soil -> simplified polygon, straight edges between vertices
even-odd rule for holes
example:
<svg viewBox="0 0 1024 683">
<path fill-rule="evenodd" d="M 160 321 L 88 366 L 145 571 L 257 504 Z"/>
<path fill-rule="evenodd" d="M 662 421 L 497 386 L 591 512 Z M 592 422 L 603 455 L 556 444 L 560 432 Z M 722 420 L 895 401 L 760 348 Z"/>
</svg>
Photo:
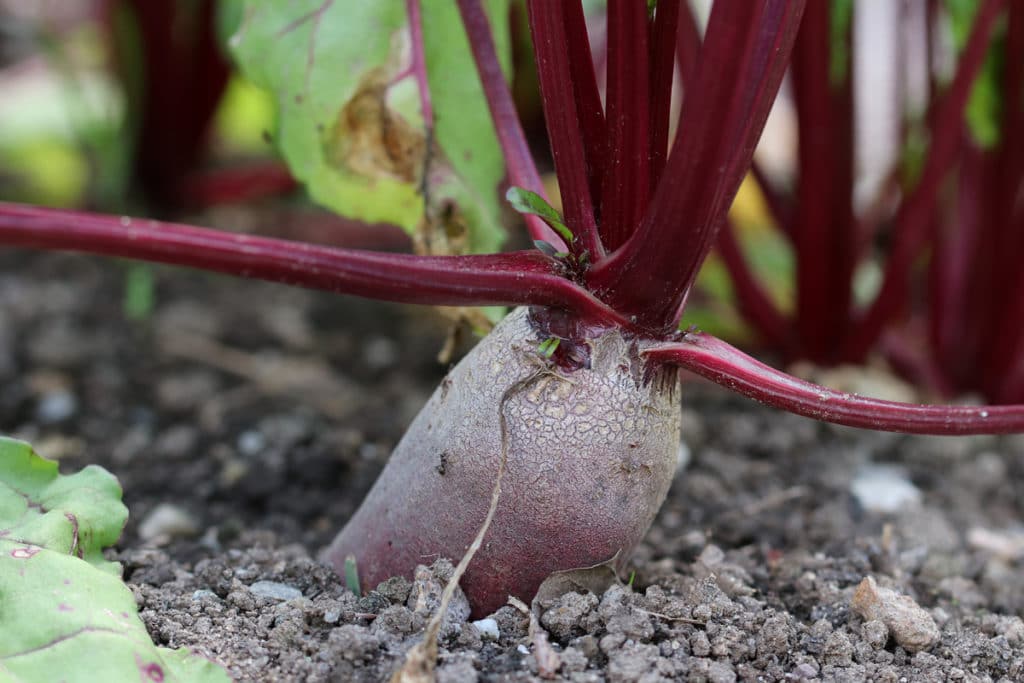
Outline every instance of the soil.
<svg viewBox="0 0 1024 683">
<path fill-rule="evenodd" d="M 385 681 L 420 635 L 451 565 L 442 560 L 410 581 L 396 578 L 359 598 L 315 558 L 362 498 L 410 419 L 445 373 L 435 358 L 445 339 L 446 325 L 433 312 L 157 267 L 155 304 L 147 318 L 127 320 L 122 309 L 127 266 L 114 261 L 66 255 L 3 251 L 0 265 L 0 432 L 28 440 L 67 470 L 98 462 L 119 476 L 131 518 L 113 557 L 121 562 L 154 642 L 190 647 L 224 665 L 236 681 Z M 1024 681 L 1024 437 L 919 438 L 831 427 L 763 408 L 712 387 L 688 382 L 684 422 L 685 458 L 668 500 L 622 581 L 596 594 L 581 591 L 555 595 L 535 605 L 539 625 L 514 605 L 501 608 L 489 622 L 466 623 L 466 608 L 455 609 L 442 633 L 439 681 Z"/>
</svg>

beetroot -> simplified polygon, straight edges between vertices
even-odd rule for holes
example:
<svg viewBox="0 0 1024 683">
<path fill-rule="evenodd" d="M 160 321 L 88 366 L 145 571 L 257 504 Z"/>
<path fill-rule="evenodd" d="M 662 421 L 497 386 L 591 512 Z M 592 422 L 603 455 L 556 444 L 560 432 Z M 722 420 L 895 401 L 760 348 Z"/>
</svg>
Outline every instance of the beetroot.
<svg viewBox="0 0 1024 683">
<path fill-rule="evenodd" d="M 395 574 L 407 574 L 427 557 L 461 558 L 482 523 L 501 457 L 501 410 L 507 427 L 507 469 L 496 516 L 462 583 L 476 614 L 486 614 L 504 604 L 510 594 L 528 602 L 540 584 L 552 572 L 590 566 L 613 560 L 620 566 L 649 527 L 668 490 L 675 471 L 680 440 L 679 394 L 674 370 L 645 380 L 644 362 L 638 354 L 644 345 L 613 328 L 588 341 L 589 363 L 569 371 L 550 366 L 536 348 L 543 340 L 526 309 L 519 309 L 508 316 L 453 369 L 410 426 L 365 501 L 328 550 L 325 557 L 342 573 L 346 556 L 354 556 L 365 589 Z M 520 384 L 502 405 L 503 394 Z"/>
</svg>

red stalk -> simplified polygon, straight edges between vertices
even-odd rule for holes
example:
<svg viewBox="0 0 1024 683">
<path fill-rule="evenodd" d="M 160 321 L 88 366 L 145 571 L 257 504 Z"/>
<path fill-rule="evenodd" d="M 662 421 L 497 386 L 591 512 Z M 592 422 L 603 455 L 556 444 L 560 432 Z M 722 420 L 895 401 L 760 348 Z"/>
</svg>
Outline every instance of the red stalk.
<svg viewBox="0 0 1024 683">
<path fill-rule="evenodd" d="M 661 176 L 668 153 L 669 131 L 669 122 L 671 111 L 676 42 L 679 23 L 680 5 L 689 3 L 683 2 L 667 1 L 658 4 L 651 29 L 650 52 L 650 74 L 649 87 L 651 103 L 650 108 L 650 140 L 649 144 L 650 156 L 650 185 L 656 186 Z"/>
<path fill-rule="evenodd" d="M 600 197 L 601 213 L 600 235 L 606 250 L 613 251 L 622 245 L 642 220 L 650 189 L 649 172 L 649 128 L 650 124 L 648 48 L 648 23 L 645 3 L 634 0 L 610 0 L 608 7 L 608 86 L 607 94 L 608 162 Z"/>
<path fill-rule="evenodd" d="M 792 338 L 790 332 L 790 324 L 767 294 L 751 271 L 748 263 L 735 236 L 735 227 L 730 220 L 718 234 L 717 249 L 729 273 L 734 288 L 737 305 L 745 320 L 749 321 L 768 345 L 788 356 L 792 354 Z"/>
<path fill-rule="evenodd" d="M 218 169 L 200 171 L 186 176 L 181 182 L 181 196 L 183 203 L 190 207 L 203 207 L 244 202 L 249 200 L 293 192 L 299 187 L 287 167 L 279 161 L 264 161 Z"/>
<path fill-rule="evenodd" d="M 671 7 L 678 9 L 678 34 L 676 38 L 676 58 L 680 70 L 684 91 L 692 84 L 698 59 L 702 38 L 689 2 L 683 1 L 678 3 L 671 3 Z M 757 161 L 751 163 L 751 172 L 761 191 L 776 226 L 788 234 L 790 231 L 792 210 L 785 199 Z M 654 177 L 655 184 L 660 178 L 660 173 Z"/>
<path fill-rule="evenodd" d="M 685 92 L 693 83 L 694 77 L 699 59 L 702 37 L 690 4 L 689 0 L 679 0 L 679 21 L 677 29 L 676 56 L 679 65 L 681 77 Z"/>
<path fill-rule="evenodd" d="M 563 2 L 572 84 L 580 117 L 579 124 L 582 136 L 591 196 L 595 202 L 595 210 L 599 209 L 596 202 L 600 195 L 607 164 L 607 124 L 597 81 L 585 16 L 581 2 Z"/>
<path fill-rule="evenodd" d="M 818 420 L 856 427 L 885 431 L 941 435 L 1010 433 L 1024 430 L 1024 405 L 1000 406 L 951 406 L 911 404 L 879 400 L 833 390 L 800 380 L 759 362 L 713 336 L 701 333 L 685 335 L 684 341 L 657 346 L 644 353 L 652 361 L 677 365 L 729 389 L 771 406 Z"/>
<path fill-rule="evenodd" d="M 900 330 L 887 330 L 879 340 L 879 351 L 898 376 L 905 378 L 917 387 L 925 388 L 932 393 L 942 396 L 952 396 L 955 392 L 948 378 L 948 373 L 944 373 L 933 355 L 928 354 L 926 346 L 921 339 L 910 332 L 915 327 L 912 323 Z"/>
<path fill-rule="evenodd" d="M 593 207 L 596 203 L 590 193 L 586 159 L 579 122 L 580 118 L 572 83 L 564 3 L 545 0 L 528 0 L 528 12 L 548 133 L 561 193 L 564 217 L 575 238 L 570 248 L 577 255 L 588 252 L 591 262 L 597 262 L 605 255 L 598 233 Z"/>
<path fill-rule="evenodd" d="M 929 148 L 919 182 L 901 205 L 895 221 L 895 240 L 887 261 L 882 285 L 876 299 L 854 324 L 843 348 L 842 357 L 856 360 L 864 357 L 889 322 L 900 314 L 907 299 L 911 267 L 925 241 L 938 190 L 955 159 L 959 144 L 964 108 L 976 75 L 984 59 L 993 27 L 1005 0 L 985 0 L 976 16 L 971 35 L 960 59 L 953 82 L 934 114 Z"/>
<path fill-rule="evenodd" d="M 480 5 L 480 0 L 458 0 L 458 5 L 494 124 L 499 143 L 504 153 L 510 184 L 527 189 L 546 197 L 545 191 L 527 142 L 507 83 L 498 61 L 493 40 L 487 18 Z M 558 250 L 568 249 L 561 237 L 536 215 L 525 215 L 524 219 L 531 238 L 548 242 Z"/>
<path fill-rule="evenodd" d="M 760 190 L 776 228 L 792 239 L 793 230 L 793 208 L 790 201 L 782 194 L 774 182 L 767 175 L 760 164 L 755 159 L 751 166 L 751 173 Z"/>
<path fill-rule="evenodd" d="M 150 220 L 67 211 L 0 203 L 0 242 L 5 245 L 74 251 L 159 262 L 394 302 L 439 305 L 538 305 L 565 309 L 595 321 L 628 326 L 628 322 L 572 282 L 554 273 L 551 261 L 535 251 L 463 256 L 420 256 L 334 248 Z"/>
<path fill-rule="evenodd" d="M 1002 142 L 1000 149 L 994 202 L 996 217 L 993 223 L 998 233 L 999 249 L 996 264 L 996 277 L 1002 290 L 1003 304 L 1000 317 L 992 325 L 994 344 L 985 367 L 986 385 L 994 388 L 1001 400 L 1024 400 L 1024 377 L 1020 376 L 1024 359 L 1024 337 L 1021 333 L 1021 313 L 1024 309 L 1024 277 L 1021 273 L 1020 256 L 1024 249 L 1024 5 L 1018 2 L 1010 5 L 1006 34 L 1003 118 L 1001 129 Z"/>
<path fill-rule="evenodd" d="M 853 179 L 852 80 L 849 59 L 838 83 L 832 71 L 832 50 L 837 48 L 830 39 L 832 3 L 812 2 L 808 5 L 793 51 L 792 72 L 799 127 L 799 160 L 798 197 L 794 234 L 797 269 L 797 325 L 803 353 L 813 361 L 827 363 L 837 361 L 838 347 L 847 334 L 852 300 L 851 284 L 854 267 L 855 243 L 851 195 Z M 851 40 L 848 30 L 843 37 L 848 55 Z"/>
<path fill-rule="evenodd" d="M 959 390 L 980 390 L 978 366 L 986 347 L 993 346 L 987 330 L 997 306 L 992 299 L 998 295 L 991 276 L 993 249 L 998 245 L 991 243 L 991 219 L 986 188 L 991 177 L 991 159 L 969 141 L 969 134 L 964 130 L 955 202 L 945 216 L 935 216 L 932 252 L 929 268 L 929 329 L 932 351 L 953 386 Z"/>
<path fill-rule="evenodd" d="M 780 83 L 804 5 L 803 0 L 769 0 L 755 3 L 744 0 L 719 0 L 714 4 L 695 77 L 683 102 L 680 131 L 651 204 L 641 226 L 617 252 L 591 270 L 589 281 L 599 296 L 649 330 L 666 331 L 678 324 L 681 308 L 698 269 L 710 249 L 742 179 L 749 168 L 754 148 Z"/>
</svg>

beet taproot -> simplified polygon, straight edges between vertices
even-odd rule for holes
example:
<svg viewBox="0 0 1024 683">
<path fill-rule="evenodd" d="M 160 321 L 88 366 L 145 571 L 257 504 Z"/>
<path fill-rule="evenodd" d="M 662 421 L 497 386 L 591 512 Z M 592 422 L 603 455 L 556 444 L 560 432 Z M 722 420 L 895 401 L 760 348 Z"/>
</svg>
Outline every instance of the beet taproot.
<svg viewBox="0 0 1024 683">
<path fill-rule="evenodd" d="M 586 342 L 590 362 L 573 371 L 555 367 L 537 349 L 544 338 L 526 309 L 517 309 L 496 326 L 448 375 L 407 430 L 364 502 L 324 555 L 341 572 L 347 556 L 354 555 L 364 591 L 393 575 L 411 576 L 415 566 L 442 557 L 460 559 L 475 536 L 485 516 L 501 459 L 501 410 L 507 432 L 507 468 L 495 518 L 461 583 L 477 616 L 503 606 L 510 595 L 529 601 L 545 578 L 557 571 L 587 567 L 610 561 L 622 564 L 650 526 L 676 472 L 680 435 L 679 395 L 675 370 L 650 377 L 639 354 L 645 344 L 613 328 Z"/>
</svg>

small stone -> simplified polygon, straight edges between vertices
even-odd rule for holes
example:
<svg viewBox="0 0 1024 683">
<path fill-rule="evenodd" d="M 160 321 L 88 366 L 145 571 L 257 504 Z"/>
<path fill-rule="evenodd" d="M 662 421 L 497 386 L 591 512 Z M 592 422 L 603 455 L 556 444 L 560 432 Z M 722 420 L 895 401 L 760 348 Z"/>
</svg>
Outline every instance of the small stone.
<svg viewBox="0 0 1024 683">
<path fill-rule="evenodd" d="M 181 424 L 172 427 L 161 433 L 153 445 L 153 450 L 156 455 L 162 458 L 185 458 L 192 454 L 199 440 L 200 434 L 197 428 L 189 424 Z"/>
<path fill-rule="evenodd" d="M 249 586 L 249 591 L 260 597 L 277 600 L 286 601 L 302 597 L 302 592 L 296 588 L 282 583 L 271 581 L 258 581 Z"/>
<path fill-rule="evenodd" d="M 367 342 L 363 350 L 364 361 L 369 368 L 374 371 L 386 369 L 394 365 L 398 361 L 400 349 L 397 344 L 392 340 L 385 337 L 374 337 Z"/>
<path fill-rule="evenodd" d="M 414 579 L 406 604 L 413 612 L 423 615 L 431 615 L 438 609 L 444 589 L 454 570 L 452 563 L 448 559 L 437 559 L 430 567 L 419 565 L 414 572 Z M 471 611 L 468 600 L 460 587 L 453 594 L 442 624 L 441 636 L 442 640 L 461 631 L 461 625 L 467 621 Z"/>
<path fill-rule="evenodd" d="M 687 468 L 692 458 L 692 453 L 690 448 L 685 441 L 682 441 L 677 451 L 677 472 L 682 472 Z"/>
<path fill-rule="evenodd" d="M 940 635 L 938 627 L 931 615 L 908 596 L 902 595 L 891 589 L 879 587 L 874 579 L 868 576 L 859 584 L 851 601 L 851 608 L 866 621 L 877 620 L 883 622 L 888 628 L 896 642 L 906 650 L 912 653 L 926 649 L 938 642 Z"/>
<path fill-rule="evenodd" d="M 889 630 L 885 623 L 879 620 L 869 620 L 864 623 L 861 629 L 861 633 L 863 640 L 874 649 L 879 650 L 884 648 L 889 638 Z"/>
<path fill-rule="evenodd" d="M 193 592 L 192 597 L 193 601 L 201 601 L 208 600 L 219 601 L 218 596 L 213 591 L 206 589 L 200 589 Z"/>
<path fill-rule="evenodd" d="M 44 394 L 38 402 L 35 413 L 36 419 L 45 424 L 51 424 L 64 421 L 74 416 L 78 408 L 78 403 L 75 395 L 68 391 L 60 390 Z"/>
<path fill-rule="evenodd" d="M 256 430 L 247 430 L 239 435 L 236 443 L 239 453 L 246 456 L 254 456 L 266 447 L 266 439 L 262 433 Z"/>
<path fill-rule="evenodd" d="M 992 615 L 994 634 L 1005 637 L 1009 644 L 1013 646 L 1018 646 L 1024 644 L 1024 620 L 1016 616 Z"/>
<path fill-rule="evenodd" d="M 179 507 L 168 503 L 161 503 L 151 510 L 149 514 L 140 522 L 138 530 L 139 535 L 144 541 L 169 540 L 174 538 L 194 536 L 198 531 L 198 524 L 191 514 Z"/>
<path fill-rule="evenodd" d="M 471 623 L 474 625 L 484 638 L 488 638 L 497 641 L 500 637 L 500 631 L 496 620 L 492 618 L 485 618 L 480 620 L 474 621 Z"/>
<path fill-rule="evenodd" d="M 921 491 L 907 479 L 906 473 L 902 468 L 889 465 L 868 465 L 857 473 L 850 486 L 851 492 L 864 509 L 879 514 L 891 514 L 907 507 L 920 505 L 922 497 Z"/>
<path fill-rule="evenodd" d="M 967 536 L 967 542 L 973 548 L 984 551 L 1005 559 L 1014 560 L 1024 557 L 1024 529 L 1017 528 L 1000 530 L 976 527 L 969 530 Z"/>
<path fill-rule="evenodd" d="M 818 671 L 814 665 L 807 662 L 803 662 L 795 667 L 791 673 L 791 677 L 796 680 L 807 680 L 816 678 Z"/>
</svg>

